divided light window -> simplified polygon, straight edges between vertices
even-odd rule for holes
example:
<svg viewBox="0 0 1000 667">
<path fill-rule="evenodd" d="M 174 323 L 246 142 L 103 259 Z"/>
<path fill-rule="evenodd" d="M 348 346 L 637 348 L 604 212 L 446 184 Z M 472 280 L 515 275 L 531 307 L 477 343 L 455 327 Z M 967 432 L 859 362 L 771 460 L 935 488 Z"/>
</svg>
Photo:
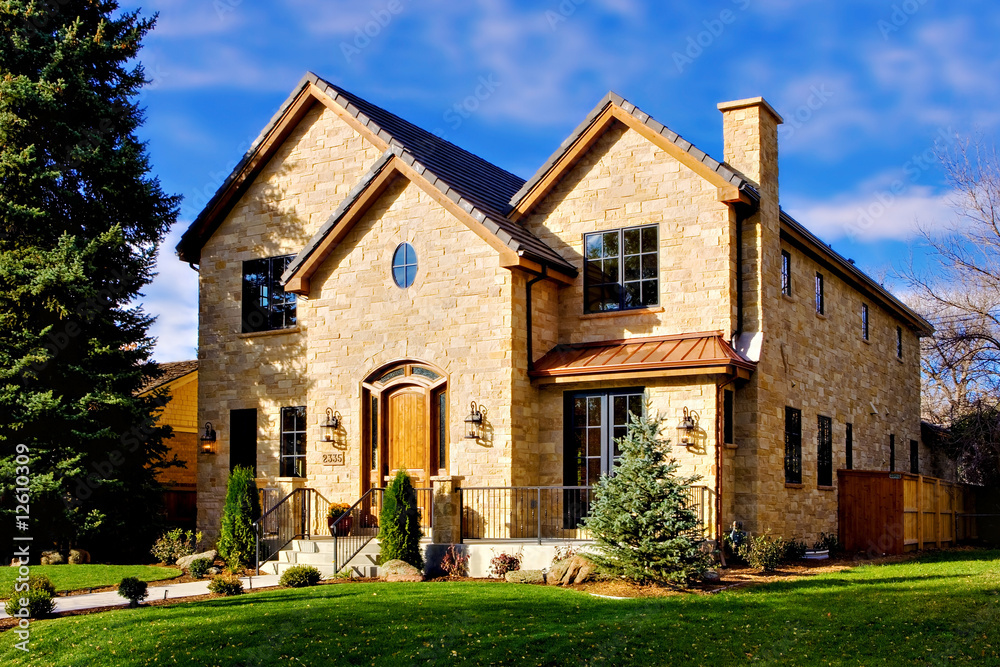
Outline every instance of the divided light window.
<svg viewBox="0 0 1000 667">
<path fill-rule="evenodd" d="M 303 405 L 296 407 L 286 407 L 281 409 L 280 476 L 285 477 L 305 477 L 306 471 L 306 409 Z"/>
<path fill-rule="evenodd" d="M 818 416 L 817 441 L 818 446 L 817 455 L 818 468 L 817 471 L 818 476 L 817 481 L 818 486 L 832 486 L 832 423 L 831 418 L 823 416 Z"/>
<path fill-rule="evenodd" d="M 640 416 L 643 412 L 644 389 L 638 388 L 604 393 L 577 393 L 567 395 L 568 421 L 567 426 L 565 460 L 565 485 L 591 487 L 596 485 L 602 475 L 612 473 L 615 462 L 621 455 L 617 440 L 626 435 L 631 413 Z"/>
<path fill-rule="evenodd" d="M 918 441 L 914 440 L 910 440 L 910 472 L 913 474 L 919 475 L 919 448 Z"/>
<path fill-rule="evenodd" d="M 896 355 L 898 359 L 902 359 L 903 355 L 902 328 L 897 326 L 896 331 Z"/>
<path fill-rule="evenodd" d="M 584 310 L 588 313 L 639 308 L 658 305 L 658 224 L 585 235 L 584 300 Z"/>
<path fill-rule="evenodd" d="M 845 465 L 848 470 L 853 469 L 853 424 L 847 422 L 846 427 L 845 450 L 846 460 Z"/>
<path fill-rule="evenodd" d="M 867 304 L 862 304 L 861 309 L 861 333 L 864 340 L 869 340 L 869 310 Z"/>
<path fill-rule="evenodd" d="M 293 256 L 286 256 L 249 260 L 243 261 L 242 288 L 242 333 L 248 333 L 275 330 L 296 326 L 296 295 L 285 292 L 280 283 L 280 278 Z"/>
<path fill-rule="evenodd" d="M 824 295 L 824 279 L 822 274 L 817 272 L 815 278 L 815 301 L 816 313 L 822 315 L 825 313 Z"/>
<path fill-rule="evenodd" d="M 781 253 L 781 293 L 786 296 L 791 296 L 791 277 L 790 256 L 789 252 L 783 250 Z"/>
<path fill-rule="evenodd" d="M 789 407 L 785 407 L 785 455 L 784 459 L 785 469 L 785 483 L 801 484 L 802 479 L 801 454 L 801 410 Z"/>
</svg>

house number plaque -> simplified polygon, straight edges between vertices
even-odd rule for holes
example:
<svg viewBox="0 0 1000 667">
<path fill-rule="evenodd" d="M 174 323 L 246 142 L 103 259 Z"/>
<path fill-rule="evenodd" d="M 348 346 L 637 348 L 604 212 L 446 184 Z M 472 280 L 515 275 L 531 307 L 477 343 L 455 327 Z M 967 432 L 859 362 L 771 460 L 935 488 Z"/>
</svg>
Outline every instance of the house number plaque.
<svg viewBox="0 0 1000 667">
<path fill-rule="evenodd" d="M 337 466 L 341 465 L 345 465 L 345 452 L 336 451 L 334 452 L 322 454 L 322 464 L 327 465 L 333 465 Z"/>
</svg>

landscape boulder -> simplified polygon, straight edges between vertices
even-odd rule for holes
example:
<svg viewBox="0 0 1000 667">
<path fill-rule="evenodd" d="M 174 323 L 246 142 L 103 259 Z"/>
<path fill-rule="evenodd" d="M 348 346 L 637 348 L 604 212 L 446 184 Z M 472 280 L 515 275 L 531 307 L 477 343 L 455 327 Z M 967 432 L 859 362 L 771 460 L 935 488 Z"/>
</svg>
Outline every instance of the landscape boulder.
<svg viewBox="0 0 1000 667">
<path fill-rule="evenodd" d="M 711 570 L 707 570 L 702 576 L 702 580 L 706 583 L 713 584 L 721 582 L 721 576 L 718 572 Z"/>
<path fill-rule="evenodd" d="M 390 582 L 419 582 L 424 580 L 422 573 L 414 566 L 401 560 L 394 559 L 380 565 L 381 573 L 385 581 Z"/>
<path fill-rule="evenodd" d="M 42 565 L 54 565 L 63 564 L 65 561 L 64 557 L 57 551 L 53 550 L 41 552 L 40 563 Z"/>
<path fill-rule="evenodd" d="M 545 583 L 545 575 L 542 570 L 516 570 L 505 572 L 505 581 L 512 583 L 535 584 L 541 584 Z"/>
<path fill-rule="evenodd" d="M 178 567 L 186 570 L 190 568 L 191 563 L 195 560 L 202 559 L 202 558 L 207 559 L 212 562 L 214 562 L 217 556 L 217 551 L 213 549 L 205 552 L 188 555 L 177 559 L 176 563 Z"/>
<path fill-rule="evenodd" d="M 583 556 L 578 555 L 567 559 L 560 561 L 553 565 L 547 577 L 548 583 L 555 585 L 566 585 L 583 583 L 591 578 L 595 571 L 595 566 L 590 560 Z"/>
<path fill-rule="evenodd" d="M 81 549 L 74 549 L 69 551 L 68 560 L 69 564 L 89 564 L 91 561 L 91 557 L 88 551 Z"/>
</svg>

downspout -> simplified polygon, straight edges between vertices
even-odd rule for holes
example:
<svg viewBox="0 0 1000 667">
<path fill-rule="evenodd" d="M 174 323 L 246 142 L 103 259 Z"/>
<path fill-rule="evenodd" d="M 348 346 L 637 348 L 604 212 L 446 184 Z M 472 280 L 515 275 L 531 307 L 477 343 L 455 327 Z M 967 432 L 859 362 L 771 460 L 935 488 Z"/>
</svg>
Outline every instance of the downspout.
<svg viewBox="0 0 1000 667">
<path fill-rule="evenodd" d="M 533 356 L 533 342 L 532 313 L 532 287 L 535 283 L 544 279 L 547 275 L 547 266 L 542 264 L 542 271 L 534 278 L 526 283 L 526 319 L 527 339 L 526 343 L 527 357 L 527 367 L 530 372 L 534 367 Z"/>
</svg>

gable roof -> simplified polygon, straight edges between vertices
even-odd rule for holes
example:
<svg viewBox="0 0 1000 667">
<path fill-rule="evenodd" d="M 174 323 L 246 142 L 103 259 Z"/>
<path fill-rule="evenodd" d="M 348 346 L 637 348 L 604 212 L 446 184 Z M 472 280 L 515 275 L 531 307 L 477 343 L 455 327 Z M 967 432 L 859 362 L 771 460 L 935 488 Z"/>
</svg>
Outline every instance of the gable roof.
<svg viewBox="0 0 1000 667">
<path fill-rule="evenodd" d="M 523 227 L 483 205 L 477 204 L 436 174 L 400 145 L 393 143 L 368 171 L 289 264 L 281 279 L 287 290 L 299 293 L 308 293 L 308 278 L 336 246 L 346 232 L 388 186 L 395 176 L 399 175 L 417 183 L 455 213 L 475 231 L 486 232 L 480 236 L 502 244 L 501 249 L 507 249 L 519 258 L 525 258 L 571 278 L 579 273 L 574 266 Z"/>
<path fill-rule="evenodd" d="M 310 71 L 302 79 L 215 194 L 185 232 L 177 246 L 177 253 L 182 260 L 194 263 L 199 262 L 201 249 L 276 150 L 313 104 L 321 103 L 331 108 L 336 107 L 353 126 L 380 149 L 386 150 L 395 142 L 478 209 L 502 217 L 508 208 L 510 199 L 524 183 L 523 179 L 315 75 Z"/>
<path fill-rule="evenodd" d="M 170 383 L 198 370 L 198 360 L 185 360 L 187 361 L 171 362 L 157 364 L 161 374 L 157 377 L 146 382 L 138 393 L 143 394 Z"/>
</svg>

